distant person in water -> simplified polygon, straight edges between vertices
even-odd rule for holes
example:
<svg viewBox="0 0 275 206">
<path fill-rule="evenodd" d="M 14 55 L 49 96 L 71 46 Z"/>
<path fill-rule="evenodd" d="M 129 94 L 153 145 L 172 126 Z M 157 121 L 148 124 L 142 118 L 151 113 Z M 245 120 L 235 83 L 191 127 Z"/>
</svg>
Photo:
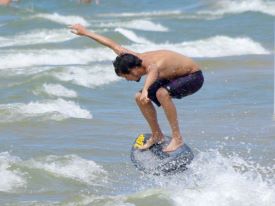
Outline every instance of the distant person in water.
<svg viewBox="0 0 275 206">
<path fill-rule="evenodd" d="M 7 5 L 11 3 L 13 1 L 11 0 L 0 0 L 0 5 Z M 13 0 L 17 2 L 18 1 L 20 0 Z"/>
<path fill-rule="evenodd" d="M 12 0 L 0 0 L 0 5 L 8 5 L 11 1 Z"/>
<path fill-rule="evenodd" d="M 82 3 L 90 3 L 94 0 L 78 0 Z M 99 0 L 95 0 L 95 3 L 98 4 L 99 4 Z"/>
<path fill-rule="evenodd" d="M 162 106 L 171 128 L 172 134 L 172 139 L 166 148 L 163 149 L 164 152 L 172 152 L 184 144 L 182 135 L 180 131 L 176 109 L 176 108 L 171 98 L 175 98 L 179 99 L 186 96 L 194 93 L 202 87 L 204 79 L 198 64 L 191 59 L 181 54 L 167 50 L 160 50 L 138 53 L 127 49 L 110 39 L 87 30 L 86 28 L 79 24 L 75 24 L 70 27 L 72 32 L 75 34 L 88 37 L 113 50 L 118 55 L 113 63 L 117 75 L 131 81 L 140 81 L 141 77 L 145 75 L 147 76 L 142 90 L 135 95 L 136 102 L 149 125 L 152 133 L 151 138 L 142 147 L 138 148 L 142 150 L 150 148 L 153 145 L 163 142 L 164 136 L 158 123 L 156 110 L 152 103 L 153 102 L 158 106 Z"/>
</svg>

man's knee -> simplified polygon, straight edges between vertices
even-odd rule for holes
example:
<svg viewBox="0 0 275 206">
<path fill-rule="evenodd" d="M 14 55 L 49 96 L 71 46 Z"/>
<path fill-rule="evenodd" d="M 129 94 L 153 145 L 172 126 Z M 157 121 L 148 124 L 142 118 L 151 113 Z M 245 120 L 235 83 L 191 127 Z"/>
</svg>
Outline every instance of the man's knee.
<svg viewBox="0 0 275 206">
<path fill-rule="evenodd" d="M 157 90 L 156 95 L 157 98 L 160 102 L 162 99 L 169 98 L 170 98 L 170 96 L 168 92 L 165 88 L 161 88 Z"/>
<path fill-rule="evenodd" d="M 137 92 L 135 95 L 135 100 L 138 104 L 140 101 L 141 92 Z"/>
</svg>

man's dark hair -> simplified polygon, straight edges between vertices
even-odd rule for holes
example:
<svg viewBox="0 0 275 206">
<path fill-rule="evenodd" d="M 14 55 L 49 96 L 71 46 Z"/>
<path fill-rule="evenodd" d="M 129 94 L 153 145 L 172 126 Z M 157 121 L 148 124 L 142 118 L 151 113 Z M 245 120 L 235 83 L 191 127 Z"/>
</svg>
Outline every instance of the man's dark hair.
<svg viewBox="0 0 275 206">
<path fill-rule="evenodd" d="M 122 74 L 129 74 L 131 69 L 133 69 L 135 67 L 140 67 L 142 64 L 142 60 L 136 56 L 128 53 L 127 53 L 120 55 L 116 57 L 115 61 L 113 63 L 115 70 L 116 73 L 119 77 Z"/>
</svg>

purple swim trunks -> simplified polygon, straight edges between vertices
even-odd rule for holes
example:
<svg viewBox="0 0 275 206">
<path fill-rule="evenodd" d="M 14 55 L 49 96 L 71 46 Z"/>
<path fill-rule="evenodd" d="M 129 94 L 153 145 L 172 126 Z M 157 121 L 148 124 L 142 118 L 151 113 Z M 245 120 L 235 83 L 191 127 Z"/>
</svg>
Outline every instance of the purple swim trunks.
<svg viewBox="0 0 275 206">
<path fill-rule="evenodd" d="M 159 79 L 157 80 L 149 87 L 148 92 L 148 98 L 156 104 L 156 105 L 161 106 L 161 105 L 156 96 L 156 93 L 158 89 L 162 87 L 166 89 L 169 93 L 172 98 L 181 99 L 181 98 L 192 94 L 199 90 L 202 86 L 204 81 L 204 78 L 202 73 L 200 70 L 191 74 L 179 77 L 175 79 L 170 80 L 164 79 Z"/>
</svg>

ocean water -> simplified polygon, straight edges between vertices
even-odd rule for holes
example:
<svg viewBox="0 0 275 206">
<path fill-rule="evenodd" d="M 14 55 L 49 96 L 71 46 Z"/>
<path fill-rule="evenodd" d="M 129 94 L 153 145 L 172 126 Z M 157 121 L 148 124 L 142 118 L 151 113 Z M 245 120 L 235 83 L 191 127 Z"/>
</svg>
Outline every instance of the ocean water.
<svg viewBox="0 0 275 206">
<path fill-rule="evenodd" d="M 275 206 L 275 125 L 273 95 L 274 69 L 274 29 L 275 1 L 267 0 L 199 0 L 195 1 L 187 0 L 147 0 L 131 1 L 121 0 L 111 1 L 101 0 L 99 4 L 80 4 L 75 0 L 44 1 L 22 0 L 7 6 L 0 6 L 0 179 L 0 206 L 80 206 L 84 205 L 103 206 L 247 206 Z M 143 81 L 139 83 L 127 82 L 115 75 L 112 65 L 115 56 L 112 51 L 88 39 L 71 34 L 67 26 L 74 23 L 80 23 L 92 30 L 113 39 L 126 47 L 140 52 L 158 49 L 170 49 L 194 58 L 201 65 L 205 78 L 205 84 L 199 92 L 180 100 L 175 100 L 179 115 L 181 129 L 186 143 L 193 149 L 196 157 L 186 172 L 173 176 L 157 177 L 145 175 L 136 170 L 132 164 L 129 155 L 131 146 L 138 133 L 149 132 L 149 128 L 135 104 L 134 93 L 143 87 Z M 167 135 L 171 134 L 164 112 L 159 107 L 159 121 L 163 130 Z"/>
</svg>

